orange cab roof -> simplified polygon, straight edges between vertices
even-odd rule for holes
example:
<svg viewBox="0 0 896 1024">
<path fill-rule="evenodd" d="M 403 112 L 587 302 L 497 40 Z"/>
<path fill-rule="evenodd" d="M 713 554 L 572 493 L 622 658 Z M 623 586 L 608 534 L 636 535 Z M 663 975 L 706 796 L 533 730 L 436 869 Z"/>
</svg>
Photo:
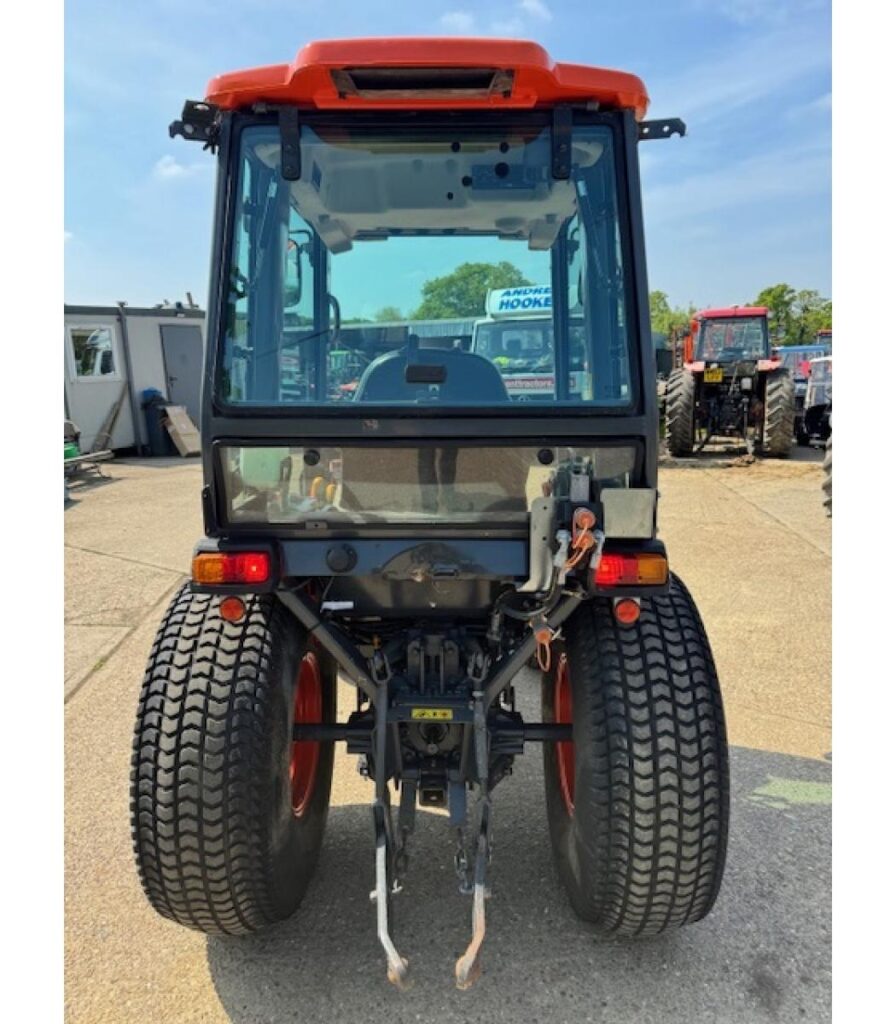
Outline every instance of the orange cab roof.
<svg viewBox="0 0 896 1024">
<path fill-rule="evenodd" d="M 768 307 L 750 306 L 736 306 L 734 307 L 709 309 L 698 312 L 695 316 L 700 319 L 767 316 L 768 312 Z"/>
<path fill-rule="evenodd" d="M 595 101 L 603 107 L 633 110 L 639 120 L 645 115 L 649 100 L 644 83 L 636 76 L 620 71 L 554 62 L 540 44 L 524 41 L 492 39 L 426 38 L 387 38 L 320 41 L 304 45 L 291 64 L 281 64 L 227 73 L 209 81 L 205 99 L 224 109 L 234 110 L 262 102 L 291 104 L 320 110 L 361 109 L 460 109 L 549 107 L 559 103 Z"/>
</svg>

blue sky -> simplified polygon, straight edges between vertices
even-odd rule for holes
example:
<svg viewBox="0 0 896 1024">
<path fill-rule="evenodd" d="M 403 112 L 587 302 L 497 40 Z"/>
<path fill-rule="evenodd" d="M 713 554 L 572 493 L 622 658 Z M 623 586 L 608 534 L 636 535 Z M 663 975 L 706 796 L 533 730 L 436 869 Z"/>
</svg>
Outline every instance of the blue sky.
<svg viewBox="0 0 896 1024">
<path fill-rule="evenodd" d="M 179 299 L 188 289 L 204 307 L 206 299 L 214 162 L 196 146 L 167 138 L 167 124 L 179 114 L 184 98 L 201 98 L 208 79 L 219 72 L 262 64 L 290 62 L 299 46 L 312 39 L 373 35 L 485 35 L 535 39 L 557 59 L 620 68 L 641 75 L 651 96 L 651 116 L 680 116 L 688 123 L 688 138 L 641 145 L 650 287 L 668 292 L 672 303 L 706 305 L 748 301 L 763 286 L 783 281 L 831 295 L 831 129 L 830 8 L 828 0 L 687 0 L 622 4 L 603 0 L 498 0 L 488 6 L 463 0 L 444 3 L 367 0 L 154 0 L 137 5 L 81 0 L 66 7 L 65 202 L 66 302 L 107 304 L 122 299 L 136 305 Z"/>
</svg>

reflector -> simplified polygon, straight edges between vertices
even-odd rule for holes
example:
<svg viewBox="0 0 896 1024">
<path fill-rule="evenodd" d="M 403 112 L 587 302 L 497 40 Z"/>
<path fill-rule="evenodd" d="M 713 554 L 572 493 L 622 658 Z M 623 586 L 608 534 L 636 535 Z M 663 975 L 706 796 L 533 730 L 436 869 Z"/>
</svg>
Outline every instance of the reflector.
<svg viewBox="0 0 896 1024">
<path fill-rule="evenodd" d="M 623 625 L 628 625 L 632 624 L 638 620 L 640 616 L 640 605 L 638 601 L 632 598 L 623 598 L 617 600 L 614 605 L 614 613 L 618 622 Z"/>
<path fill-rule="evenodd" d="M 221 599 L 220 606 L 220 614 L 226 621 L 233 622 L 238 622 L 244 617 L 246 608 L 243 600 L 239 597 L 231 595 Z"/>
</svg>

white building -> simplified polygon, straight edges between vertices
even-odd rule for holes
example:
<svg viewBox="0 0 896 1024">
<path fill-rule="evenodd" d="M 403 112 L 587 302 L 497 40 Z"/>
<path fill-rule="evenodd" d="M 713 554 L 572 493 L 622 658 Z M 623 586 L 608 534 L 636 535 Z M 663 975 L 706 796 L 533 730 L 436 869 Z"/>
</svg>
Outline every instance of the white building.
<svg viewBox="0 0 896 1024">
<path fill-rule="evenodd" d="M 65 382 L 65 418 L 75 422 L 81 432 L 81 451 L 89 451 L 108 414 L 120 399 L 121 405 L 108 447 L 117 450 L 134 448 L 144 452 L 148 443 L 141 392 L 154 387 L 172 404 L 185 406 L 198 428 L 206 314 L 200 309 L 175 307 L 135 308 L 127 306 L 96 306 L 66 305 L 64 310 Z"/>
</svg>

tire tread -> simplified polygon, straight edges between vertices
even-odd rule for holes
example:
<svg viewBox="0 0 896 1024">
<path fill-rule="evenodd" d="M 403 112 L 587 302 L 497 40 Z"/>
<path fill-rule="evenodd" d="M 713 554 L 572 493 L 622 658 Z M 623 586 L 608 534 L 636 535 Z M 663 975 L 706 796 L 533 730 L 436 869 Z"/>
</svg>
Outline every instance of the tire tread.
<svg viewBox="0 0 896 1024">
<path fill-rule="evenodd" d="M 681 582 L 673 577 L 669 595 L 643 600 L 640 621 L 628 629 L 617 624 L 608 601 L 595 601 L 578 612 L 564 629 L 571 673 L 579 677 L 573 691 L 577 771 L 573 823 L 566 847 L 575 843 L 579 884 L 570 870 L 560 870 L 575 909 L 583 917 L 622 935 L 649 935 L 702 919 L 716 900 L 723 872 L 727 837 L 728 785 L 727 745 L 720 691 L 710 648 L 693 601 Z"/>
<path fill-rule="evenodd" d="M 271 887 L 274 869 L 270 830 L 272 795 L 265 775 L 275 703 L 272 698 L 287 626 L 283 608 L 267 596 L 249 596 L 245 618 L 237 623 L 225 621 L 218 612 L 218 598 L 194 593 L 186 583 L 168 608 L 150 652 L 138 706 L 131 760 L 131 822 L 133 846 L 140 882 L 152 907 L 165 918 L 210 934 L 239 934 L 253 931 L 285 916 Z"/>
</svg>

